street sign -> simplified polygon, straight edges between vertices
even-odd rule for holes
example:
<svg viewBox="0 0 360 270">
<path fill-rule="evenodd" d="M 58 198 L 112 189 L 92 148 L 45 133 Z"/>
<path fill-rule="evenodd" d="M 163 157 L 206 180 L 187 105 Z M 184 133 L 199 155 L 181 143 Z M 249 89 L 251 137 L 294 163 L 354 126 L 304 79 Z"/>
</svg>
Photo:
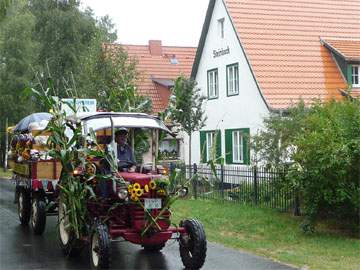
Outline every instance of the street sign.
<svg viewBox="0 0 360 270">
<path fill-rule="evenodd" d="M 62 110 L 66 112 L 67 115 L 70 115 L 74 113 L 72 109 L 68 106 L 68 104 L 72 104 L 72 106 L 76 105 L 76 107 L 77 113 L 82 112 L 96 112 L 96 99 L 79 99 L 63 98 L 62 100 L 61 98 L 62 104 Z"/>
</svg>

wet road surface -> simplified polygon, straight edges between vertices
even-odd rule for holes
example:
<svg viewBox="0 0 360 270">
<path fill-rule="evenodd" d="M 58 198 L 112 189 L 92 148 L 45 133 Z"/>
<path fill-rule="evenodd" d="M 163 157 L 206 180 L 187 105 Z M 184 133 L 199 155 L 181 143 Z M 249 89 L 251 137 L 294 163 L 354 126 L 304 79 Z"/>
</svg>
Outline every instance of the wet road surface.
<svg viewBox="0 0 360 270">
<path fill-rule="evenodd" d="M 20 225 L 17 214 L 17 206 L 13 203 L 14 197 L 14 184 L 8 180 L 4 180 L 0 179 L 0 270 L 27 269 L 90 269 L 90 258 L 88 248 L 85 248 L 80 256 L 72 259 L 64 257 L 58 245 L 56 225 L 56 217 L 47 217 L 47 222 L 45 231 L 42 236 L 37 236 L 33 235 L 30 227 L 24 227 Z M 179 255 L 178 244 L 175 240 L 170 240 L 162 251 L 158 253 L 147 253 L 142 250 L 141 247 L 127 242 L 112 242 L 112 269 L 139 269 L 143 270 L 152 269 L 182 269 L 184 268 Z M 202 269 L 217 269 L 235 270 L 247 269 L 245 270 L 296 269 L 260 257 L 235 250 L 226 248 L 218 244 L 208 243 L 208 249 L 206 261 Z"/>
</svg>

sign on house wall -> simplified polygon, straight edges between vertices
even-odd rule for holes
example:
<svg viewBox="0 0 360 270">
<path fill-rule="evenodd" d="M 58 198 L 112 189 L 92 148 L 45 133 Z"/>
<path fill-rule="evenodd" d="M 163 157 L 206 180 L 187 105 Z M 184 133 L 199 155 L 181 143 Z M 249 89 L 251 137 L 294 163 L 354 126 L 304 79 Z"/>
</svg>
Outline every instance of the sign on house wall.
<svg viewBox="0 0 360 270">
<path fill-rule="evenodd" d="M 213 50 L 213 56 L 214 58 L 222 56 L 228 54 L 230 54 L 230 49 L 228 45 L 226 49 L 220 48 L 222 49 Z"/>
</svg>

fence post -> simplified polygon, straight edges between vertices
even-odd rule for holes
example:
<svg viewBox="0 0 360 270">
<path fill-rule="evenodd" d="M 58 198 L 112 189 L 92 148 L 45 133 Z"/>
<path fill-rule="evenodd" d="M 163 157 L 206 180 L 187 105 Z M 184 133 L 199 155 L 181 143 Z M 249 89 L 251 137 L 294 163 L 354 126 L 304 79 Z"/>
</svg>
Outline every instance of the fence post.
<svg viewBox="0 0 360 270">
<path fill-rule="evenodd" d="M 194 198 L 197 199 L 197 181 L 198 183 L 197 179 L 198 181 L 197 177 L 198 179 L 197 172 L 198 170 L 197 165 L 195 162 L 193 165 L 194 174 L 193 183 L 194 194 Z M 190 171 L 192 170 L 192 166 L 190 164 Z"/>
<path fill-rule="evenodd" d="M 299 216 L 301 215 L 300 208 L 300 201 L 299 194 L 298 190 L 295 190 L 294 206 L 294 216 Z"/>
<path fill-rule="evenodd" d="M 220 168 L 221 170 L 220 178 L 221 182 L 221 197 L 223 201 L 224 199 L 224 166 L 222 163 Z"/>
<path fill-rule="evenodd" d="M 254 200 L 256 206 L 258 203 L 258 186 L 257 171 L 257 166 L 255 166 L 253 167 L 253 171 L 254 177 L 253 175 L 254 185 Z"/>
</svg>

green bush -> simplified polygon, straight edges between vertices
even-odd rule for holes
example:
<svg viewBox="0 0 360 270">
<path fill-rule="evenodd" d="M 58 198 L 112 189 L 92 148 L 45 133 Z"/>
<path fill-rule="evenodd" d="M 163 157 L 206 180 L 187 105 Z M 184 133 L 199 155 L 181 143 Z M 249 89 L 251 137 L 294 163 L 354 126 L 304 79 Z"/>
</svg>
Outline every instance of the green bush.
<svg viewBox="0 0 360 270">
<path fill-rule="evenodd" d="M 305 217 L 303 227 L 304 231 L 313 231 L 316 219 L 320 217 L 333 217 L 344 220 L 358 228 L 359 224 L 360 197 L 360 103 L 356 100 L 346 100 L 337 102 L 333 101 L 326 103 L 317 103 L 307 109 L 302 103 L 290 110 L 289 114 L 285 117 L 273 115 L 266 122 L 266 129 L 254 139 L 257 151 L 263 145 L 267 145 L 262 150 L 258 151 L 258 156 L 265 159 L 271 166 L 285 166 L 290 159 L 293 163 L 291 166 L 293 170 L 289 170 L 285 184 L 296 188 L 301 196 Z"/>
</svg>

